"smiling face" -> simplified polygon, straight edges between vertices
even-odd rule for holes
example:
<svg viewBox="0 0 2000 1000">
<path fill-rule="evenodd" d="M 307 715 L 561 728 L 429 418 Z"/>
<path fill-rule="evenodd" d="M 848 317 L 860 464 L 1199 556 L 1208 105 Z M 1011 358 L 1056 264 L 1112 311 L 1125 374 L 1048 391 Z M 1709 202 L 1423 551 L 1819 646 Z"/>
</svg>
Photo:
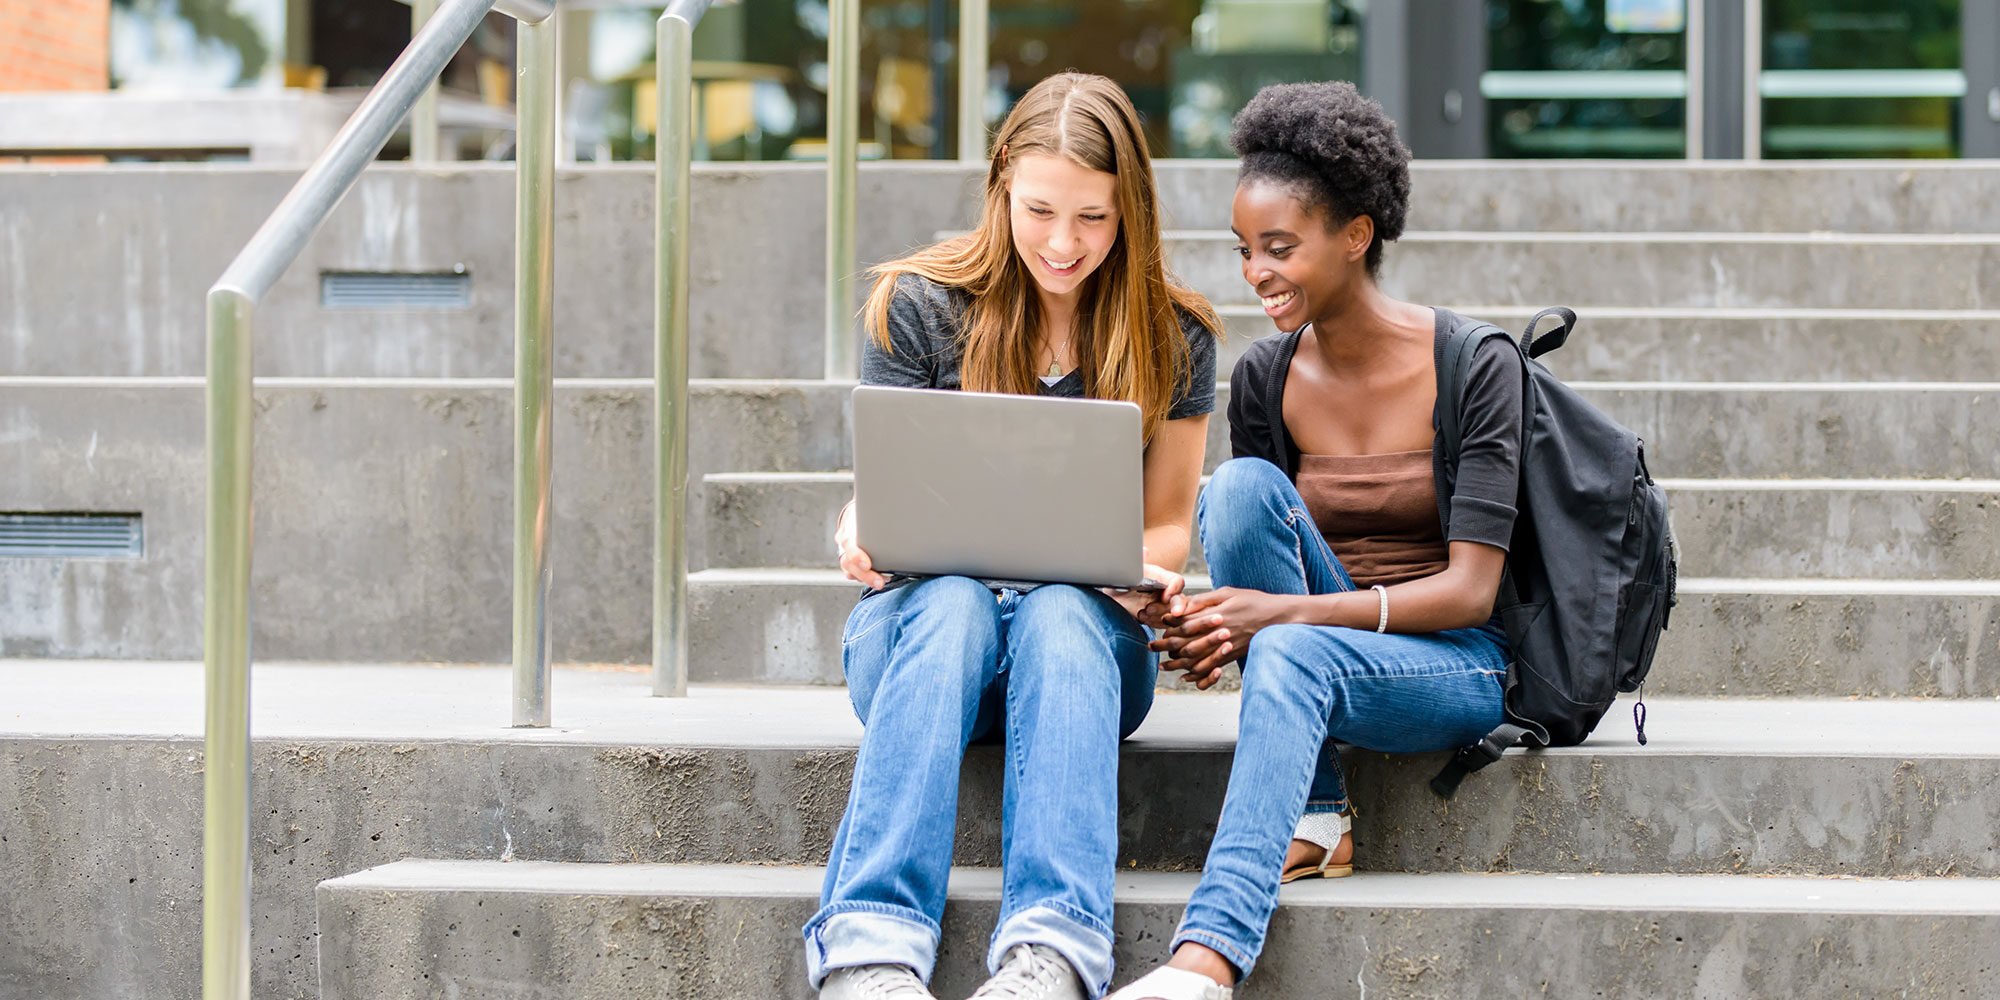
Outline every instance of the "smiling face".
<svg viewBox="0 0 2000 1000">
<path fill-rule="evenodd" d="M 1323 211 L 1314 212 L 1286 185 L 1251 179 L 1238 187 L 1232 204 L 1231 227 L 1237 237 L 1243 277 L 1255 289 L 1266 314 L 1278 329 L 1289 332 L 1338 311 L 1368 279 L 1364 259 L 1373 234 L 1372 220 L 1365 216 L 1334 226 Z"/>
<path fill-rule="evenodd" d="M 1105 261 L 1119 236 L 1116 177 L 1107 172 L 1089 169 L 1061 156 L 1023 155 L 1012 164 L 1008 186 L 1012 235 L 1016 252 L 1044 296 L 1074 302 L 1087 278 Z"/>
</svg>

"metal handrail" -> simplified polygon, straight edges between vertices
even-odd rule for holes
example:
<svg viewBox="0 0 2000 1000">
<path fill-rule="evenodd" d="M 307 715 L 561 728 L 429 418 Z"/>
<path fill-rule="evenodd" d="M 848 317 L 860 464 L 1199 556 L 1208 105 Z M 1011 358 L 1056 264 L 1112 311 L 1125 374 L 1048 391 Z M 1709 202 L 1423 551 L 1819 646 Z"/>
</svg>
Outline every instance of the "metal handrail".
<svg viewBox="0 0 2000 1000">
<path fill-rule="evenodd" d="M 247 1000 L 250 994 L 249 713 L 252 417 L 253 413 L 252 319 L 257 304 L 291 264 L 390 137 L 430 81 L 439 74 L 488 12 L 497 8 L 532 24 L 548 20 L 553 4 L 531 0 L 442 0 L 437 10 L 207 293 L 206 433 L 209 468 L 206 518 L 204 635 L 205 683 L 203 984 L 204 1000 Z M 523 26 L 523 53 L 544 51 L 525 40 L 554 28 Z M 552 84 L 554 72 L 541 73 Z"/>
<path fill-rule="evenodd" d="M 497 0 L 492 9 L 516 19 L 524 24 L 539 25 L 555 14 L 556 6 L 555 0 Z"/>
<path fill-rule="evenodd" d="M 493 11 L 510 16 L 525 24 L 541 24 L 555 13 L 556 7 L 554 0 L 497 0 L 489 7 Z M 401 3 L 414 6 L 417 0 L 396 0 Z"/>
<path fill-rule="evenodd" d="M 675 0 L 656 22 L 656 168 L 655 451 L 656 464 L 652 694 L 657 697 L 686 697 L 688 670 L 686 519 L 688 425 L 691 162 L 693 153 L 692 40 L 695 27 L 710 7 L 712 0 Z"/>
</svg>

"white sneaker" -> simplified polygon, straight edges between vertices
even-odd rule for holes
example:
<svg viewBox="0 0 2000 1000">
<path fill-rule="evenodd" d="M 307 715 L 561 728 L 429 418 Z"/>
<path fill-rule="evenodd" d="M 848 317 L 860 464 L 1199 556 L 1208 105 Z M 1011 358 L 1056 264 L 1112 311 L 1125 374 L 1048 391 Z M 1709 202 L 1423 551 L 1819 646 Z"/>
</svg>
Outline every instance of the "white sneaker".
<svg viewBox="0 0 2000 1000">
<path fill-rule="evenodd" d="M 1000 970 L 975 991 L 970 1000 L 1089 1000 L 1080 976 L 1071 964 L 1055 949 L 1043 945 L 1021 944 L 1010 949 L 1004 957 Z"/>
<path fill-rule="evenodd" d="M 1170 967 L 1162 966 L 1112 994 L 1105 1000 L 1231 1000 L 1232 990 L 1196 972 Z"/>
<path fill-rule="evenodd" d="M 889 964 L 876 964 L 837 969 L 827 975 L 819 994 L 820 1000 L 936 1000 L 918 976 L 906 966 Z"/>
</svg>

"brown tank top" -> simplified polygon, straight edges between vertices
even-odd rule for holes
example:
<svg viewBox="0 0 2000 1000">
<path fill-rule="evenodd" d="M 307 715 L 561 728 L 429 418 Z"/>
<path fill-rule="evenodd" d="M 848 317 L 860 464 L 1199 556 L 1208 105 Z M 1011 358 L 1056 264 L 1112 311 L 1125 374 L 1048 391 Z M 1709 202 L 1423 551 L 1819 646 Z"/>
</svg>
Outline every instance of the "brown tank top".
<svg viewBox="0 0 2000 1000">
<path fill-rule="evenodd" d="M 1448 565 L 1448 547 L 1441 530 L 1430 449 L 1416 451 L 1356 456 L 1301 455 L 1296 482 L 1309 514 L 1357 586 L 1392 585 L 1440 573 Z"/>
</svg>

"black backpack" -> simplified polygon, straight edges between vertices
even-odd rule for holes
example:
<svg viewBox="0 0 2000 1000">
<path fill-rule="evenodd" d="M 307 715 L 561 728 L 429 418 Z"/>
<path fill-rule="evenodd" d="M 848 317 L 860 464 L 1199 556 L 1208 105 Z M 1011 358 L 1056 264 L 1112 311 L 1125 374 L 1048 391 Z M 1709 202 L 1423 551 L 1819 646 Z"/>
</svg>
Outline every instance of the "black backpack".
<svg viewBox="0 0 2000 1000">
<path fill-rule="evenodd" d="M 1524 423 L 1517 519 L 1496 609 L 1512 646 L 1505 686 L 1506 722 L 1478 743 L 1460 750 L 1431 783 L 1432 791 L 1449 800 L 1464 776 L 1499 759 L 1511 746 L 1571 746 L 1583 742 L 1620 693 L 1641 690 L 1675 599 L 1677 557 L 1664 492 L 1650 477 L 1639 436 L 1613 421 L 1534 359 L 1562 345 L 1575 326 L 1575 312 L 1558 306 L 1535 315 L 1519 342 L 1492 324 L 1464 320 L 1449 329 L 1438 372 L 1438 430 L 1445 444 L 1448 483 L 1454 481 L 1462 428 L 1460 410 L 1467 372 L 1478 345 L 1501 337 L 1521 352 L 1525 374 Z M 1643 693 L 1634 708 L 1638 742 L 1645 744 Z M 1548 316 L 1560 317 L 1561 324 L 1538 338 L 1535 328 Z"/>
</svg>

